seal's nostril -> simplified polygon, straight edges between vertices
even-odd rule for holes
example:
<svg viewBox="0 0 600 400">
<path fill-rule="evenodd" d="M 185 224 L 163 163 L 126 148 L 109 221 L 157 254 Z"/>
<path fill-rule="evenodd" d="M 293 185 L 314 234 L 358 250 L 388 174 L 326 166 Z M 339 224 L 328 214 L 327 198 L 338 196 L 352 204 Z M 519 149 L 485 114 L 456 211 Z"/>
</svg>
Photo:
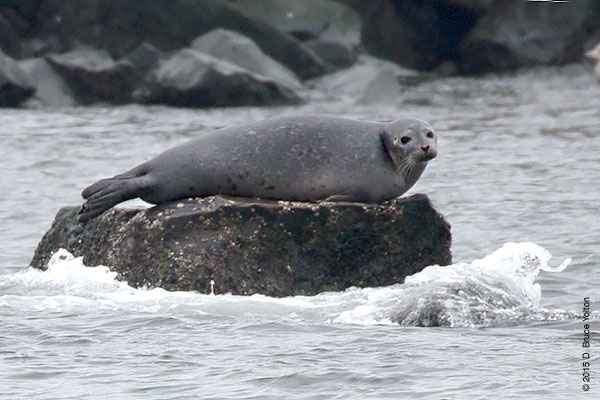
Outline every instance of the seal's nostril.
<svg viewBox="0 0 600 400">
<path fill-rule="evenodd" d="M 421 146 L 421 149 L 425 152 L 427 152 L 429 150 L 430 146 L 428 145 L 424 146 Z"/>
</svg>

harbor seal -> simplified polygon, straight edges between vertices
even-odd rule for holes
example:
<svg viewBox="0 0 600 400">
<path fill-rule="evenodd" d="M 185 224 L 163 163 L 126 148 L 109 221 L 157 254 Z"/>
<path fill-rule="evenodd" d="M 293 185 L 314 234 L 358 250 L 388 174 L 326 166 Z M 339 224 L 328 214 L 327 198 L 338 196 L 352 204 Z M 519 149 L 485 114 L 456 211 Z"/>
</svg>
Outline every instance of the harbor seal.
<svg viewBox="0 0 600 400">
<path fill-rule="evenodd" d="M 330 116 L 309 115 L 279 117 L 245 125 L 229 127 L 202 134 L 198 137 L 168 150 L 122 174 L 96 182 L 83 190 L 82 195 L 86 200 L 79 213 L 79 221 L 84 222 L 97 216 L 118 203 L 137 197 L 154 204 L 196 196 L 223 195 L 264 199 L 299 201 L 343 201 L 376 203 L 400 196 L 416 183 L 429 161 L 437 156 L 437 136 L 430 124 L 418 119 L 398 119 L 388 123 L 368 122 Z"/>
</svg>

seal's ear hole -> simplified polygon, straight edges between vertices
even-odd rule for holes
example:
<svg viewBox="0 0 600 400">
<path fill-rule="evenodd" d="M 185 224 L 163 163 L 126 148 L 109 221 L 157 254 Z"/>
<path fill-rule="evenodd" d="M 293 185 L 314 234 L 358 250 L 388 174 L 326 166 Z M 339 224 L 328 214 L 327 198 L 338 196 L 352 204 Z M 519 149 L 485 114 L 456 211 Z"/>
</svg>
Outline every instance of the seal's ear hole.
<svg viewBox="0 0 600 400">
<path fill-rule="evenodd" d="M 404 144 L 406 144 L 410 142 L 411 140 L 411 138 L 407 136 L 403 136 L 401 139 L 401 143 Z"/>
<path fill-rule="evenodd" d="M 426 135 L 427 137 L 428 138 L 433 139 L 434 137 L 434 133 L 432 131 L 428 131 Z"/>
</svg>

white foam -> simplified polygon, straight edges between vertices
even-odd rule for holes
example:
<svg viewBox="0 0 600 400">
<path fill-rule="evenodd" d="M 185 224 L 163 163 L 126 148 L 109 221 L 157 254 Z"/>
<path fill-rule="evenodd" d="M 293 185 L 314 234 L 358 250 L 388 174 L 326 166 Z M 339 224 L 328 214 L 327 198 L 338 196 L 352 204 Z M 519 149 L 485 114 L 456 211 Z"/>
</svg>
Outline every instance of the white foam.
<svg viewBox="0 0 600 400">
<path fill-rule="evenodd" d="M 556 268 L 549 267 L 550 253 L 534 243 L 508 243 L 488 256 L 469 263 L 458 263 L 443 267 L 433 265 L 407 278 L 404 284 L 375 288 L 351 288 L 342 292 L 328 292 L 313 296 L 298 296 L 282 298 L 272 298 L 264 295 L 238 296 L 227 294 L 207 295 L 190 292 L 171 292 L 161 289 L 135 289 L 123 282 L 115 280 L 117 275 L 104 266 L 88 267 L 84 265 L 81 257 L 75 257 L 62 248 L 54 254 L 46 271 L 31 268 L 14 274 L 0 277 L 0 304 L 23 311 L 86 312 L 102 310 L 107 312 L 122 311 L 150 313 L 164 313 L 168 316 L 207 314 L 232 317 L 258 317 L 264 320 L 289 320 L 313 323 L 398 324 L 412 326 L 467 326 L 488 325 L 515 320 L 538 320 L 567 318 L 569 313 L 562 311 L 548 311 L 540 308 L 541 286 L 534 281 L 540 271 L 560 272 L 567 267 L 569 259 Z"/>
<path fill-rule="evenodd" d="M 358 322 L 369 316 L 397 322 L 403 325 L 436 326 L 471 326 L 493 324 L 500 320 L 543 319 L 552 312 L 539 308 L 541 297 L 541 286 L 534 282 L 540 271 L 558 272 L 564 270 L 570 261 L 566 260 L 558 268 L 552 268 L 548 265 L 551 255 L 547 250 L 533 243 L 506 243 L 503 247 L 481 259 L 477 259 L 470 263 L 457 263 L 449 266 L 441 267 L 436 265 L 427 267 L 422 271 L 406 278 L 404 285 L 376 289 L 381 293 L 369 295 L 364 303 L 354 309 L 342 312 L 336 321 L 347 322 Z"/>
</svg>

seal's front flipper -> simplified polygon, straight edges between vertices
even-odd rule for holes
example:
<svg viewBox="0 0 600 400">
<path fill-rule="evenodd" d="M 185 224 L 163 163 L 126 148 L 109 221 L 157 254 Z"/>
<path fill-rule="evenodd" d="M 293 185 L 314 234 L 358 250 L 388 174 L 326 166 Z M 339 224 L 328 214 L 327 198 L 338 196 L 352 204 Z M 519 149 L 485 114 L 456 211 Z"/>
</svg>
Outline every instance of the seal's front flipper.
<svg viewBox="0 0 600 400">
<path fill-rule="evenodd" d="M 82 197 L 87 200 L 82 206 L 78 214 L 78 222 L 85 222 L 101 214 L 115 205 L 124 201 L 138 197 L 142 190 L 143 186 L 143 178 L 124 175 L 117 175 L 115 177 L 101 180 L 87 187 L 82 193 Z"/>
</svg>

